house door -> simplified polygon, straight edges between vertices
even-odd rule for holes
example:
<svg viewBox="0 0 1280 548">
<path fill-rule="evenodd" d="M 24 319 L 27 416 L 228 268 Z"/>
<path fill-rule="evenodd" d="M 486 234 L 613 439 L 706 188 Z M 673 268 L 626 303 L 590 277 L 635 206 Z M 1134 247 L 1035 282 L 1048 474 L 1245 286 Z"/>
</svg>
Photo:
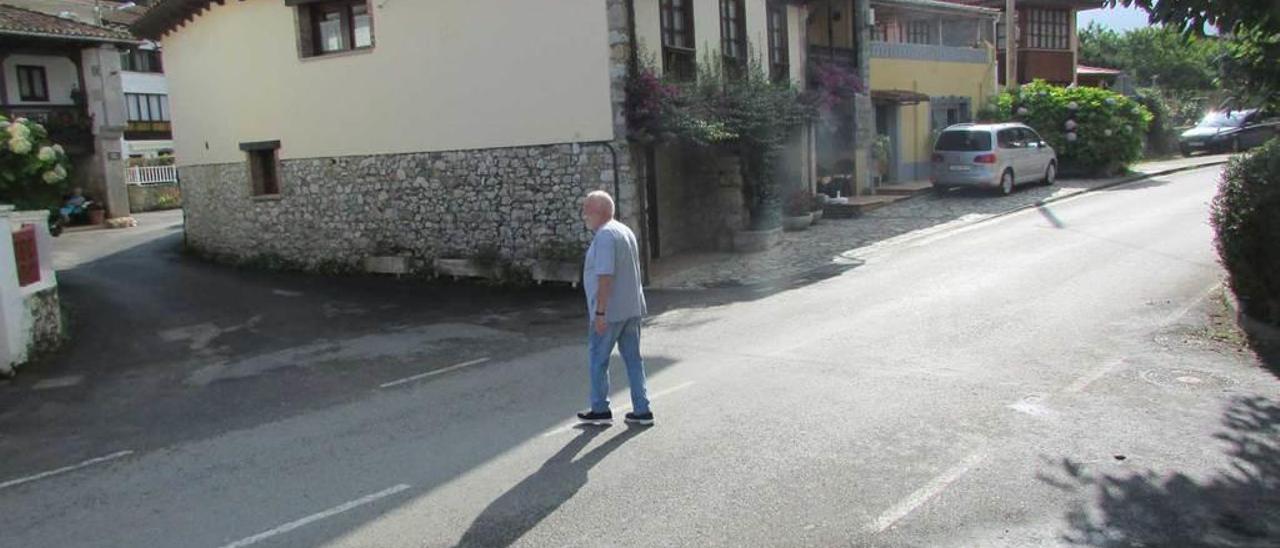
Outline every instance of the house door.
<svg viewBox="0 0 1280 548">
<path fill-rule="evenodd" d="M 875 108 L 876 130 L 877 139 L 886 141 L 887 157 L 886 165 L 880 165 L 881 183 L 898 181 L 899 177 L 898 163 L 899 123 L 898 117 L 899 106 L 895 103 L 876 103 Z"/>
</svg>

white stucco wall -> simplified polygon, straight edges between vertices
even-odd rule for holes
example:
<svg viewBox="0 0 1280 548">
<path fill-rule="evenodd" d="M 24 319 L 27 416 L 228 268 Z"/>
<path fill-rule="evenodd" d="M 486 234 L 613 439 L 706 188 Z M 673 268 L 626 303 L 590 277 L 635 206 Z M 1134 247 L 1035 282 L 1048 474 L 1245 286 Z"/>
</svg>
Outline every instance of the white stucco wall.
<svg viewBox="0 0 1280 548">
<path fill-rule="evenodd" d="M 4 60 L 3 67 L 5 77 L 7 98 L 12 105 L 72 105 L 71 91 L 79 87 L 79 80 L 74 63 L 68 57 L 36 55 L 11 55 Z M 17 65 L 44 66 L 47 80 L 49 101 L 33 102 L 21 100 L 17 71 Z"/>
<path fill-rule="evenodd" d="M 721 42 L 719 0 L 694 0 L 694 28 L 698 59 L 701 64 L 708 56 L 720 55 Z M 637 39 L 657 70 L 661 73 L 661 25 L 659 0 L 637 0 L 635 5 Z M 768 38 L 767 31 L 767 0 L 745 0 L 749 46 L 753 56 L 758 56 L 763 61 L 767 59 Z M 804 75 L 802 31 L 805 11 L 802 7 L 788 5 L 788 38 L 792 80 L 801 84 Z"/>
<path fill-rule="evenodd" d="M 252 0 L 211 5 L 208 11 L 163 39 L 177 154 L 182 166 L 244 161 L 239 142 L 280 140 L 282 159 L 501 147 L 613 139 L 606 4 L 599 0 L 452 0 L 372 2 L 376 45 L 371 51 L 299 60 L 294 10 L 279 0 Z"/>
</svg>

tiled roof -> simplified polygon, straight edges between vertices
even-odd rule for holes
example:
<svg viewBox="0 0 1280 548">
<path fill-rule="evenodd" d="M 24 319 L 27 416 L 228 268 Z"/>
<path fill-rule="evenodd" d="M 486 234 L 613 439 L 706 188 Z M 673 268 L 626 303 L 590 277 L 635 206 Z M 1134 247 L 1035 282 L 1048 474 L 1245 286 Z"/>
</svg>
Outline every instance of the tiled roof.
<svg viewBox="0 0 1280 548">
<path fill-rule="evenodd" d="M 67 39 L 72 40 L 110 42 L 138 42 L 127 32 L 58 17 L 5 4 L 0 4 L 0 36 L 5 34 Z"/>
</svg>

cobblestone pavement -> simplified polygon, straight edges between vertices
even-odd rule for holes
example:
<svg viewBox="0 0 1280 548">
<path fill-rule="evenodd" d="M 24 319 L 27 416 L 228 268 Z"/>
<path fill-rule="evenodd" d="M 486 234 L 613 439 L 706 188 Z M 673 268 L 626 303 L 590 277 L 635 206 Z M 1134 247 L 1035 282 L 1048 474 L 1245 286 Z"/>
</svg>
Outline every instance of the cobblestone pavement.
<svg viewBox="0 0 1280 548">
<path fill-rule="evenodd" d="M 814 276 L 829 275 L 858 264 L 856 256 L 870 246 L 890 244 L 901 239 L 914 238 L 983 220 L 1011 210 L 1095 189 L 1124 180 L 1134 175 L 1101 179 L 1061 179 L 1054 186 L 1032 185 L 1021 187 L 1012 195 L 1001 197 L 987 191 L 972 189 L 957 189 L 942 195 L 925 193 L 868 213 L 862 217 L 853 219 L 824 219 L 805 231 L 784 233 L 780 245 L 765 252 L 750 254 L 722 253 L 689 253 L 661 259 L 652 263 L 650 269 L 652 287 L 666 289 L 687 289 L 784 284 Z M 1154 175 L 1170 171 L 1225 162 L 1229 155 L 1210 155 L 1190 158 L 1147 162 L 1131 167 L 1133 174 Z"/>
</svg>

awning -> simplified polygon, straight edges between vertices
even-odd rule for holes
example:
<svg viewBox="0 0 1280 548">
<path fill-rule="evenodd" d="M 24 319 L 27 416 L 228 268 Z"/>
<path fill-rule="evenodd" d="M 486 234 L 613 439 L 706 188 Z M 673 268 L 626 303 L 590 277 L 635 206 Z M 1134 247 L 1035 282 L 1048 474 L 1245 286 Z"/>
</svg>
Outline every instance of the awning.
<svg viewBox="0 0 1280 548">
<path fill-rule="evenodd" d="M 871 92 L 872 101 L 890 102 L 894 103 L 911 105 L 918 104 L 922 102 L 927 102 L 931 99 L 928 95 L 913 91 L 907 90 L 877 90 L 873 89 Z"/>
</svg>

